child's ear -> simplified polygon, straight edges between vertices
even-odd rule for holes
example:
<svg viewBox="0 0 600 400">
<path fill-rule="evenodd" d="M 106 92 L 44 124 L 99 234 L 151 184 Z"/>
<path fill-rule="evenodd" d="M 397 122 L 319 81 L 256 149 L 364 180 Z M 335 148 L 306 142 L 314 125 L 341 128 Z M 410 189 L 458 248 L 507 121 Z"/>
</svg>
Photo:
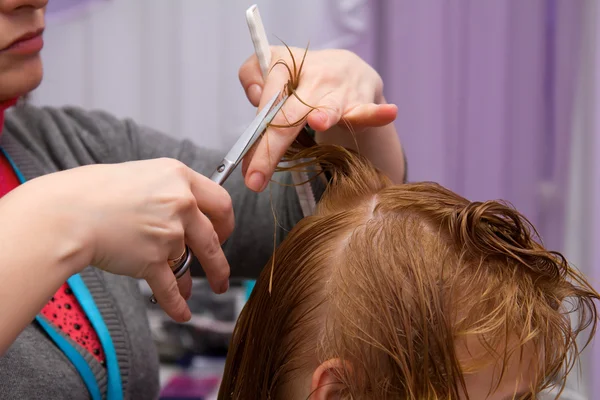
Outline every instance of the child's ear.
<svg viewBox="0 0 600 400">
<path fill-rule="evenodd" d="M 310 399 L 313 400 L 336 400 L 341 399 L 341 394 L 345 386 L 340 380 L 339 376 L 343 376 L 344 368 L 346 364 L 341 360 L 336 358 L 325 361 L 314 371 L 311 382 Z"/>
</svg>

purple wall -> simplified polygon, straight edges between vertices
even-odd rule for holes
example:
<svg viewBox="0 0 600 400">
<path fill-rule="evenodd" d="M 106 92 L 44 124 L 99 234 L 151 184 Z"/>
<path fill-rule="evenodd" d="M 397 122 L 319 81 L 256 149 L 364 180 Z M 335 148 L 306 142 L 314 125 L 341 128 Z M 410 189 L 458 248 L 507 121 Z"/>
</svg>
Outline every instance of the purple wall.
<svg viewBox="0 0 600 400">
<path fill-rule="evenodd" d="M 563 246 L 564 194 L 568 163 L 571 116 L 580 40 L 582 1 L 563 2 L 534 0 L 436 2 L 405 0 L 381 0 L 378 12 L 378 55 L 374 64 L 384 77 L 386 98 L 400 107 L 397 126 L 408 155 L 410 179 L 438 181 L 472 200 L 505 199 L 511 202 L 539 228 L 545 242 L 550 247 L 559 249 Z"/>
</svg>

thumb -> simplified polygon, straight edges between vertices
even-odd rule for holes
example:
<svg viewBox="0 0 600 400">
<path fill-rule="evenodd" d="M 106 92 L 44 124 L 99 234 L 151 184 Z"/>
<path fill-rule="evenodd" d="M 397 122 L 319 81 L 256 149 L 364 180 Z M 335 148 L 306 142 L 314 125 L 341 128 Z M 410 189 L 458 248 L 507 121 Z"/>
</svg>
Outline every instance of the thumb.
<svg viewBox="0 0 600 400">
<path fill-rule="evenodd" d="M 166 262 L 165 265 L 154 268 L 151 271 L 145 278 L 153 292 L 155 298 L 162 309 L 174 320 L 178 322 L 186 322 L 190 320 L 191 316 L 191 312 L 185 300 L 182 296 L 177 280 L 171 269 Z"/>
<path fill-rule="evenodd" d="M 355 107 L 345 113 L 343 117 L 349 123 L 356 127 L 379 127 L 387 125 L 393 122 L 397 118 L 398 109 L 396 105 L 392 104 L 372 104 L 362 104 Z"/>
</svg>

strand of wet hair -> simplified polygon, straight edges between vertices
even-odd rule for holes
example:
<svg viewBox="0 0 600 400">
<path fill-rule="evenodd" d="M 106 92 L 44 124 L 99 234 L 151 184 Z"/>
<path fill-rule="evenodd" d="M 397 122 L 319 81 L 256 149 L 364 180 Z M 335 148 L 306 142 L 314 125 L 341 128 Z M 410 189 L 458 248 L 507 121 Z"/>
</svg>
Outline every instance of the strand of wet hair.
<svg viewBox="0 0 600 400">
<path fill-rule="evenodd" d="M 292 61 L 292 67 L 283 59 L 277 60 L 270 69 L 269 73 L 278 65 L 285 67 L 288 72 L 289 78 L 282 90 L 282 94 L 288 97 L 285 101 L 289 100 L 292 96 L 309 109 L 302 117 L 295 121 L 290 122 L 283 109 L 281 109 L 282 114 L 288 124 L 279 124 L 269 123 L 266 127 L 277 128 L 291 128 L 304 125 L 299 135 L 297 136 L 292 145 L 286 152 L 280 162 L 299 162 L 298 156 L 302 151 L 317 145 L 316 141 L 307 131 L 308 124 L 306 122 L 310 113 L 323 107 L 314 106 L 309 104 L 300 97 L 297 91 L 310 44 L 310 41 L 306 46 L 300 63 L 298 64 L 290 47 L 282 40 L 278 38 L 283 44 L 287 50 Z M 272 293 L 272 284 L 275 262 L 275 253 L 277 245 L 277 226 L 281 227 L 273 201 L 272 186 L 272 179 L 269 183 L 269 192 L 271 208 L 274 221 L 273 244 L 273 253 L 269 285 L 269 293 Z M 315 165 L 314 161 L 302 162 L 292 167 L 282 167 L 278 164 L 276 172 L 288 171 L 307 172 L 301 168 Z M 352 135 L 358 150 L 358 144 L 354 130 L 351 125 L 343 116 L 341 120 Z M 271 154 L 269 147 L 268 135 L 263 133 L 261 139 L 266 140 L 267 152 L 271 158 Z M 322 171 L 305 182 L 300 182 L 290 186 L 296 186 L 306 184 L 320 175 Z M 278 183 L 282 185 L 289 186 L 282 183 Z"/>
</svg>

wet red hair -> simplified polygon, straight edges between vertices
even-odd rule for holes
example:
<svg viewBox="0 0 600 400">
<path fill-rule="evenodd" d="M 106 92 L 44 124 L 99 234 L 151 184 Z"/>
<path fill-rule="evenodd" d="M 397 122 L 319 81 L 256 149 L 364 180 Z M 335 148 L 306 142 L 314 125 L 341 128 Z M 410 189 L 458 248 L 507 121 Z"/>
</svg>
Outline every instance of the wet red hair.
<svg viewBox="0 0 600 400">
<path fill-rule="evenodd" d="M 433 182 L 394 185 L 362 156 L 338 146 L 317 146 L 295 154 L 297 159 L 321 164 L 332 176 L 315 215 L 303 219 L 288 235 L 266 266 L 240 316 L 232 339 L 219 399 L 290 399 L 295 379 L 310 373 L 322 362 L 336 358 L 349 367 L 336 372 L 343 386 L 342 399 L 457 399 L 464 388 L 464 374 L 482 367 L 485 363 L 505 360 L 529 346 L 537 361 L 532 394 L 552 386 L 561 386 L 579 354 L 576 337 L 590 326 L 589 339 L 594 335 L 597 312 L 594 302 L 600 296 L 560 253 L 545 250 L 529 221 L 508 204 L 498 201 L 472 202 Z M 476 337 L 487 351 L 485 357 L 471 359 L 469 365 L 459 361 L 455 344 L 468 337 Z"/>
</svg>

